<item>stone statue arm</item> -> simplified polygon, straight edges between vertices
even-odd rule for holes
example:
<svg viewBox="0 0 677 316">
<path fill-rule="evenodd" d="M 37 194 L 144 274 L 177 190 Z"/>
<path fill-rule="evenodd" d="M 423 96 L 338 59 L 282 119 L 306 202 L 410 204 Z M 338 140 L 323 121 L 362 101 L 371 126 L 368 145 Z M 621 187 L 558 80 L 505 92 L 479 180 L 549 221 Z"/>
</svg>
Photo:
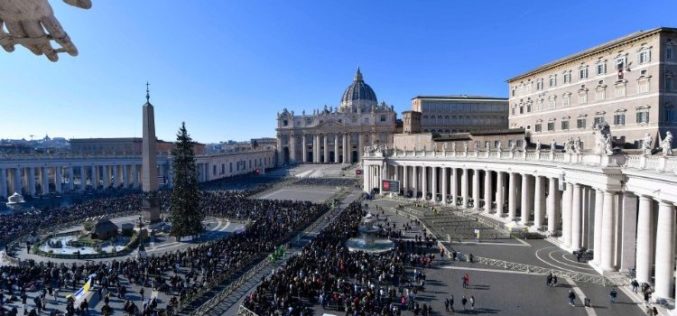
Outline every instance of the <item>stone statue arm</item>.
<svg viewBox="0 0 677 316">
<path fill-rule="evenodd" d="M 17 43 L 24 46 L 36 55 L 44 55 L 51 61 L 58 61 L 58 53 L 65 52 L 72 56 L 76 56 L 79 52 L 68 35 L 54 15 L 53 9 L 47 0 L 0 0 L 0 44 L 6 52 L 13 52 Z M 91 0 L 64 0 L 67 4 L 88 10 L 92 5 Z M 54 49 L 51 44 L 52 40 L 62 47 Z M 5 27 L 8 32 L 4 31 Z"/>
</svg>

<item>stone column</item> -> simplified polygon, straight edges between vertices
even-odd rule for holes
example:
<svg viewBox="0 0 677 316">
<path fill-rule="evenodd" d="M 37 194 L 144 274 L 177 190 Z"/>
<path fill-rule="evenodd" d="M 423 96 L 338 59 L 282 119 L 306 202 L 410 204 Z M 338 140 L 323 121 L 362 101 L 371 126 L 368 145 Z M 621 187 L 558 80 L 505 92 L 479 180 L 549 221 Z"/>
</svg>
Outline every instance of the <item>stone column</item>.
<svg viewBox="0 0 677 316">
<path fill-rule="evenodd" d="M 370 191 L 371 191 L 369 182 L 371 174 L 369 165 L 365 165 L 363 169 L 363 190 L 364 192 L 371 193 Z"/>
<path fill-rule="evenodd" d="M 313 162 L 315 163 L 319 163 L 321 162 L 320 158 L 320 136 L 321 135 L 318 134 L 314 135 L 313 148 Z"/>
<path fill-rule="evenodd" d="M 289 158 L 292 162 L 296 162 L 298 161 L 296 144 L 297 142 L 296 136 L 292 134 L 290 134 L 289 139 Z"/>
<path fill-rule="evenodd" d="M 103 179 L 104 189 L 106 189 L 110 187 L 111 183 L 111 168 L 109 165 L 106 165 L 102 166 L 103 175 Z"/>
<path fill-rule="evenodd" d="M 447 171 L 447 167 L 442 167 L 442 192 L 441 196 L 442 200 L 442 204 L 446 205 L 447 203 L 448 189 L 448 181 L 449 179 Z"/>
<path fill-rule="evenodd" d="M 421 174 L 422 178 L 421 182 L 422 194 L 422 199 L 424 202 L 427 198 L 428 188 L 427 168 L 424 164 L 421 168 Z"/>
<path fill-rule="evenodd" d="M 577 183 L 573 185 L 571 212 L 571 249 L 575 251 L 580 249 L 582 244 L 582 209 L 581 205 L 582 195 L 582 186 Z"/>
<path fill-rule="evenodd" d="M 655 270 L 655 298 L 669 299 L 672 293 L 672 285 L 674 282 L 674 270 L 675 260 L 674 256 L 675 250 L 675 213 L 674 206 L 669 202 L 660 200 L 658 212 L 658 224 L 656 232 L 656 247 Z"/>
<path fill-rule="evenodd" d="M 408 166 L 404 165 L 402 166 L 403 170 L 403 173 L 402 186 L 404 193 L 405 197 L 407 193 L 409 186 L 409 181 Z"/>
<path fill-rule="evenodd" d="M 348 135 L 350 134 L 343 134 L 342 137 L 342 157 L 343 155 L 342 162 L 343 164 L 347 164 L 348 162 L 347 152 L 348 142 Z"/>
<path fill-rule="evenodd" d="M 348 164 L 353 163 L 352 156 L 352 135 L 353 134 L 349 133 L 347 135 L 347 146 L 346 150 L 347 154 L 347 158 L 346 160 Z"/>
<path fill-rule="evenodd" d="M 562 203 L 562 243 L 567 247 L 571 245 L 571 209 L 573 194 L 573 186 L 570 182 L 565 184 L 566 187 L 563 195 L 561 205 Z"/>
<path fill-rule="evenodd" d="M 49 188 L 49 173 L 48 175 L 49 169 L 50 168 L 43 166 L 40 173 L 41 175 L 40 180 L 41 178 L 41 184 L 42 190 L 41 194 L 43 195 L 47 195 L 50 193 Z M 2 193 L 0 190 L 0 195 L 1 197 Z"/>
<path fill-rule="evenodd" d="M 473 186 L 472 190 L 473 190 L 472 194 L 473 198 L 473 209 L 479 211 L 480 209 L 480 170 L 478 169 L 473 169 Z"/>
<path fill-rule="evenodd" d="M 301 155 L 302 153 L 302 157 L 301 161 L 304 163 L 308 162 L 307 157 L 307 147 L 306 136 L 304 133 L 302 136 L 302 150 Z"/>
<path fill-rule="evenodd" d="M 558 188 L 557 187 L 556 178 L 548 178 L 548 191 L 547 204 L 548 226 L 548 232 L 552 235 L 556 234 L 558 221 L 557 223 L 558 218 L 556 213 L 557 195 Z"/>
<path fill-rule="evenodd" d="M 111 166 L 112 168 L 112 177 L 114 185 L 114 187 L 118 188 L 120 184 L 119 167 L 118 165 Z M 203 175 L 206 180 L 207 174 L 207 172 L 204 168 L 203 171 Z"/>
<path fill-rule="evenodd" d="M 531 191 L 531 177 L 526 174 L 521 174 L 522 181 L 521 186 L 521 210 L 520 221 L 523 225 L 527 226 L 529 223 L 533 200 L 533 195 Z"/>
<path fill-rule="evenodd" d="M 467 208 L 468 206 L 469 195 L 468 193 L 469 189 L 468 176 L 468 168 L 464 168 L 462 169 L 463 173 L 461 177 L 461 192 L 462 204 L 462 208 Z"/>
<path fill-rule="evenodd" d="M 492 207 L 492 174 L 491 170 L 485 168 L 484 173 L 485 171 L 484 190 L 484 196 L 485 204 L 484 209 L 487 214 L 491 213 Z"/>
<path fill-rule="evenodd" d="M 536 175 L 534 178 L 534 227 L 539 231 L 543 226 L 545 211 L 545 197 L 544 192 L 543 177 Z"/>
<path fill-rule="evenodd" d="M 362 160 L 363 154 L 364 144 L 363 140 L 364 136 L 361 132 L 357 134 L 358 138 L 358 144 L 357 148 L 358 152 L 358 163 Z"/>
<path fill-rule="evenodd" d="M 323 152 L 324 156 L 323 162 L 326 163 L 330 163 L 329 156 L 329 152 L 328 137 L 325 133 L 323 136 L 323 144 L 324 148 Z"/>
<path fill-rule="evenodd" d="M 75 190 L 74 189 L 74 168 L 73 166 L 69 166 L 68 169 L 68 181 L 69 179 L 68 187 L 69 191 Z"/>
<path fill-rule="evenodd" d="M 340 163 L 340 161 L 339 156 L 340 158 L 339 151 L 339 136 L 340 135 L 336 134 L 334 136 L 334 163 Z"/>
<path fill-rule="evenodd" d="M 62 175 L 62 166 L 58 166 L 56 167 L 55 168 L 55 190 L 57 193 L 61 193 L 62 191 L 63 176 Z"/>
<path fill-rule="evenodd" d="M 436 198 L 438 191 L 438 182 L 437 171 L 437 167 L 434 166 L 430 168 L 431 170 L 432 193 L 431 195 L 432 197 L 432 202 L 436 204 Z"/>
<path fill-rule="evenodd" d="M 87 173 L 86 166 L 82 165 L 80 168 L 80 170 L 81 176 L 80 174 L 81 184 L 80 189 L 81 191 L 85 191 L 86 189 L 87 177 Z"/>
<path fill-rule="evenodd" d="M 14 173 L 14 190 L 16 193 L 23 194 L 23 181 L 21 171 L 22 168 L 18 167 L 16 167 Z"/>
<path fill-rule="evenodd" d="M 383 180 L 387 178 L 387 173 L 386 168 L 387 170 L 387 164 L 386 166 L 385 161 L 382 165 L 378 166 L 379 170 L 379 176 L 378 180 L 379 186 L 379 192 L 382 194 L 384 194 L 383 187 Z"/>
<path fill-rule="evenodd" d="M 496 195 L 496 215 L 500 217 L 503 215 L 503 207 L 505 203 L 505 198 L 504 191 L 505 193 L 504 182 L 504 172 L 500 171 L 497 171 Z"/>
<path fill-rule="evenodd" d="M 130 182 L 129 175 L 128 165 L 122 165 L 123 171 L 123 180 L 122 182 L 125 188 L 127 188 L 128 187 Z"/>
<path fill-rule="evenodd" d="M 451 173 L 451 178 L 450 182 L 451 186 L 450 187 L 452 199 L 452 206 L 456 207 L 457 203 L 458 193 L 458 171 L 459 170 L 454 167 L 450 169 Z"/>
<path fill-rule="evenodd" d="M 516 216 L 516 208 L 517 210 L 516 203 L 516 174 L 510 171 L 509 175 L 508 198 L 508 221 L 514 221 Z"/>
<path fill-rule="evenodd" d="M 594 224 L 594 238 L 593 247 L 594 251 L 593 256 L 593 263 L 599 266 L 601 265 L 602 243 L 603 212 L 604 202 L 604 191 L 599 189 L 595 189 Z"/>
<path fill-rule="evenodd" d="M 651 279 L 651 269 L 653 265 L 652 246 L 652 201 L 650 197 L 642 195 L 639 199 L 639 210 L 637 227 L 636 262 L 636 278 L 639 283 L 650 283 Z M 596 244 L 595 249 L 598 249 Z"/>
<path fill-rule="evenodd" d="M 33 167 L 28 167 L 28 181 L 29 191 L 31 196 L 35 196 L 36 195 L 36 191 L 35 172 L 35 168 Z"/>
<path fill-rule="evenodd" d="M 621 241 L 622 243 L 621 250 L 620 271 L 627 272 L 631 270 L 635 264 L 635 250 L 637 215 L 637 196 L 636 196 L 629 192 L 623 192 L 622 209 L 622 219 L 621 234 L 622 232 Z"/>
<path fill-rule="evenodd" d="M 418 194 L 418 187 L 419 189 L 418 182 L 418 167 L 416 166 L 412 166 L 412 177 L 413 199 L 416 199 Z"/>
<path fill-rule="evenodd" d="M 3 168 L 0 168 L 0 197 L 4 199 L 5 199 L 9 196 L 8 191 L 7 178 L 7 174 L 6 176 L 7 169 Z"/>
<path fill-rule="evenodd" d="M 615 196 L 612 192 L 605 191 L 603 201 L 602 237 L 601 246 L 601 269 L 604 271 L 611 271 L 615 269 L 614 262 L 614 244 L 615 246 L 614 233 L 615 201 L 614 202 Z"/>
</svg>

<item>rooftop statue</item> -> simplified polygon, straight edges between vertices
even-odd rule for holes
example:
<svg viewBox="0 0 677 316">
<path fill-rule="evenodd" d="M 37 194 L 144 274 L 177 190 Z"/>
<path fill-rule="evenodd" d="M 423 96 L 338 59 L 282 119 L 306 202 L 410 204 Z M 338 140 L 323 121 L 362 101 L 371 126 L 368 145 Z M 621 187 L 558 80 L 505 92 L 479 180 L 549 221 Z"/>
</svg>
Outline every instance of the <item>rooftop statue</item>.
<svg viewBox="0 0 677 316">
<path fill-rule="evenodd" d="M 17 44 L 22 45 L 36 55 L 44 55 L 52 62 L 58 61 L 58 53 L 65 52 L 72 56 L 78 56 L 78 50 L 55 16 L 52 8 L 47 0 L 1 0 L 0 5 L 0 44 L 6 52 L 13 52 Z M 89 9 L 92 5 L 91 0 L 63 0 L 67 4 L 84 9 Z M 55 49 L 52 45 L 52 40 L 62 47 Z M 5 26 L 8 32 L 4 31 Z"/>
<path fill-rule="evenodd" d="M 642 141 L 642 149 L 645 155 L 650 155 L 652 154 L 653 144 L 653 137 L 649 134 L 651 133 L 645 133 L 645 135 Z"/>
<path fill-rule="evenodd" d="M 665 138 L 660 142 L 661 149 L 664 156 L 672 155 L 673 154 L 672 147 L 672 143 L 673 137 L 671 132 L 667 130 Z"/>
<path fill-rule="evenodd" d="M 537 140 L 536 145 L 536 150 L 539 151 L 541 150 L 541 144 L 540 140 Z"/>
<path fill-rule="evenodd" d="M 597 154 L 613 155 L 612 141 L 609 123 L 602 121 L 602 122 L 596 123 L 593 127 L 595 138 L 595 147 L 594 152 Z"/>
</svg>

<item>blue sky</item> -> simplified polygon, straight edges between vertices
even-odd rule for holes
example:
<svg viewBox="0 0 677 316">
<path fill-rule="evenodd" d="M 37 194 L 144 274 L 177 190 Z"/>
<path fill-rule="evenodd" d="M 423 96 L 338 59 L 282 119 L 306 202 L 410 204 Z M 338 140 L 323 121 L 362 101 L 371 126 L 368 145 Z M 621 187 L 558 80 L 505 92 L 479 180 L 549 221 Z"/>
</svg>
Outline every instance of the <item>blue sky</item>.
<svg viewBox="0 0 677 316">
<path fill-rule="evenodd" d="M 156 107 L 156 127 L 159 138 L 173 140 L 181 121 L 185 121 L 192 136 L 201 142 L 274 136 L 276 113 L 285 107 L 298 112 L 338 104 L 343 90 L 349 85 L 358 65 L 380 100 L 393 104 L 399 113 L 410 108 L 410 99 L 416 95 L 473 94 L 507 96 L 506 79 L 547 62 L 632 32 L 662 26 L 677 26 L 675 1 L 385 1 L 305 1 L 283 0 L 260 1 L 94 0 L 92 10 L 80 10 L 52 0 L 55 12 L 81 52 L 78 58 L 60 54 L 60 62 L 52 63 L 21 48 L 10 54 L 0 50 L 0 138 L 29 138 L 30 134 L 71 137 L 123 137 L 141 135 L 141 106 L 144 102 L 146 80 L 151 81 L 151 101 Z"/>
</svg>

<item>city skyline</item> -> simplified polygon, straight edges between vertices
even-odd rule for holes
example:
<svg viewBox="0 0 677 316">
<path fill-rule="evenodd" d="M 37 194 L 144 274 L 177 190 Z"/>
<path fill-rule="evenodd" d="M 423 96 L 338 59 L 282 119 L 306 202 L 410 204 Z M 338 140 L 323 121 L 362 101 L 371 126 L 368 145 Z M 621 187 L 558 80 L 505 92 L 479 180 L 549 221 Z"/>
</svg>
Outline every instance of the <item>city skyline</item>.
<svg viewBox="0 0 677 316">
<path fill-rule="evenodd" d="M 158 139 L 172 140 L 182 120 L 195 140 L 205 143 L 274 136 L 275 114 L 285 108 L 299 112 L 338 105 L 342 91 L 351 81 L 356 68 L 361 66 L 365 81 L 373 87 L 379 100 L 394 105 L 396 113 L 410 109 L 410 99 L 417 95 L 475 94 L 508 97 L 507 79 L 555 58 L 565 56 L 638 30 L 670 25 L 669 8 L 676 5 L 666 1 L 657 3 L 667 9 L 656 12 L 647 6 L 613 6 L 615 16 L 636 16 L 618 27 L 608 28 L 609 20 L 596 17 L 599 10 L 612 6 L 612 2 L 560 4 L 533 3 L 529 6 L 516 6 L 516 2 L 496 4 L 451 4 L 436 2 L 423 8 L 380 2 L 362 4 L 355 11 L 356 3 L 326 4 L 304 2 L 294 5 L 278 2 L 264 4 L 215 2 L 196 5 L 175 3 L 170 7 L 159 7 L 160 2 L 140 3 L 123 1 L 114 3 L 96 2 L 91 10 L 83 12 L 55 2 L 54 9 L 80 50 L 78 58 L 64 56 L 57 64 L 34 56 L 21 47 L 15 54 L 2 54 L 3 67 L 14 76 L 0 78 L 5 93 L 0 105 L 6 120 L 1 138 L 39 138 L 46 134 L 71 138 L 104 137 L 141 137 L 139 119 L 147 80 L 151 83 L 151 101 L 156 107 Z M 561 17 L 562 10 L 578 12 L 565 18 Z M 533 20 L 533 26 L 520 23 L 525 19 Z M 549 23 L 545 30 L 532 27 Z M 180 21 L 178 28 L 168 21 Z"/>
</svg>

